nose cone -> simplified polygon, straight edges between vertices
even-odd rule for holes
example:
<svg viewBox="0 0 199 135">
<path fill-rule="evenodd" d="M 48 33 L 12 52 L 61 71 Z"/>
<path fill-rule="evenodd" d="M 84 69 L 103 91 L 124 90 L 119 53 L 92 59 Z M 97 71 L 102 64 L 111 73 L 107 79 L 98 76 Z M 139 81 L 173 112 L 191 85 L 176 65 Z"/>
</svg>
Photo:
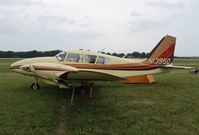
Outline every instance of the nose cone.
<svg viewBox="0 0 199 135">
<path fill-rule="evenodd" d="M 31 61 L 31 59 L 22 59 L 24 60 L 20 60 L 15 62 L 10 65 L 10 69 L 15 70 L 16 69 L 20 69 L 20 67 L 26 64 L 29 64 Z"/>
<path fill-rule="evenodd" d="M 15 69 L 20 69 L 20 65 L 21 66 L 19 62 L 15 62 L 10 65 L 10 69 L 14 70 Z"/>
<path fill-rule="evenodd" d="M 25 64 L 29 62 L 28 58 L 27 60 L 22 60 L 15 62 L 14 63 L 10 65 L 10 69 L 15 72 L 20 74 L 27 75 L 31 75 L 31 73 L 28 69 L 27 66 L 29 65 Z"/>
</svg>

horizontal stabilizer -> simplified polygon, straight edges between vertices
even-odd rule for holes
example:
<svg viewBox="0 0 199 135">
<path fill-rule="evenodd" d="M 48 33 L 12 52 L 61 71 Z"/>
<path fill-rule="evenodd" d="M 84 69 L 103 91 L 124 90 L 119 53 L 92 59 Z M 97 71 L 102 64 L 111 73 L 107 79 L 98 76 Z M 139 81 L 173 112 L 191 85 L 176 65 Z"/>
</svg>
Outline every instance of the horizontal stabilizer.
<svg viewBox="0 0 199 135">
<path fill-rule="evenodd" d="M 164 68 L 168 68 L 181 69 L 193 69 L 195 67 L 191 67 L 181 66 L 177 66 L 169 65 L 165 65 Z"/>
</svg>

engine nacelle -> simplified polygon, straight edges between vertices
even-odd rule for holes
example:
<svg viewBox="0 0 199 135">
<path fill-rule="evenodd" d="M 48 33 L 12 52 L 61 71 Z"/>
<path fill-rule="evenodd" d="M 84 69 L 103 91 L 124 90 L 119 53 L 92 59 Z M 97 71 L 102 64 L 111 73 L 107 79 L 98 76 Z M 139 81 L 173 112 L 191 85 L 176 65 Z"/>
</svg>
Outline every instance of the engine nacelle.
<svg viewBox="0 0 199 135">
<path fill-rule="evenodd" d="M 76 72 L 78 69 L 71 66 L 63 65 L 64 64 L 50 63 L 45 63 L 41 62 L 43 63 L 37 63 L 29 64 L 21 66 L 21 69 L 27 72 L 32 72 L 34 75 L 35 76 L 45 79 L 51 80 L 56 79 L 56 78 L 59 77 L 59 73 L 60 75 L 67 72 Z"/>
</svg>

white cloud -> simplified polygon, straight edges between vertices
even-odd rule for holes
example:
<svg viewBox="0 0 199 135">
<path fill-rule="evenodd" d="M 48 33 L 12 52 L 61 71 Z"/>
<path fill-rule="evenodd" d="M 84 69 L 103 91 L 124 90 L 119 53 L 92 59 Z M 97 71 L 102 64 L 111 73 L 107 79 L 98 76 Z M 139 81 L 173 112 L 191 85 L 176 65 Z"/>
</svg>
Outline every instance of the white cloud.
<svg viewBox="0 0 199 135">
<path fill-rule="evenodd" d="M 145 4 L 153 7 L 156 7 L 161 9 L 162 8 L 169 8 L 167 9 L 176 8 L 180 8 L 184 7 L 184 3 L 181 1 L 176 1 L 178 2 L 172 1 L 173 2 L 169 1 L 150 1 Z"/>
<path fill-rule="evenodd" d="M 198 31 L 197 26 L 199 22 L 197 15 L 199 6 L 199 2 L 195 0 L 174 0 L 171 2 L 164 0 L 142 0 L 138 1 L 132 0 L 108 0 L 110 1 L 104 0 L 75 0 L 71 1 L 61 0 L 0 0 L 0 35 L 1 49 L 6 50 L 30 50 L 35 49 L 39 50 L 62 49 L 76 49 L 80 48 L 93 50 L 97 51 L 106 48 L 107 51 L 125 52 L 138 51 L 150 51 L 154 46 L 165 34 L 170 34 L 178 37 L 176 53 L 177 55 L 186 56 L 198 55 L 199 45 L 198 47 L 197 35 Z"/>
</svg>

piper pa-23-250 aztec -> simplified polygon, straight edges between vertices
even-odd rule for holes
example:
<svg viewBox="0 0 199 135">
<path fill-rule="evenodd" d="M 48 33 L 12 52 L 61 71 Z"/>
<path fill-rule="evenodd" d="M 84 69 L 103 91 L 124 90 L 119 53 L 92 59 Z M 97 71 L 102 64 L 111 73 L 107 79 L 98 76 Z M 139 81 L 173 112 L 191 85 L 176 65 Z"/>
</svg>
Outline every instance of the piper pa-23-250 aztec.
<svg viewBox="0 0 199 135">
<path fill-rule="evenodd" d="M 129 77 L 158 74 L 168 72 L 173 68 L 182 69 L 186 69 L 191 67 L 174 66 L 172 65 L 176 42 L 176 38 L 168 35 L 162 38 L 162 39 L 150 53 L 148 58 L 139 61 L 131 60 L 133 59 L 121 58 L 112 56 L 100 53 L 93 52 L 80 50 L 76 51 L 65 51 L 58 54 L 54 57 L 47 57 L 31 58 L 18 61 L 12 64 L 10 67 L 12 70 L 20 74 L 31 76 L 35 78 L 35 82 L 31 86 L 32 89 L 39 89 L 38 78 L 46 82 L 46 83 L 59 86 L 61 88 L 73 87 L 71 99 L 71 104 L 73 104 L 73 99 L 75 88 L 79 89 L 81 94 L 86 94 L 88 90 L 92 97 L 92 85 L 93 81 L 113 81 L 124 80 Z"/>
</svg>

